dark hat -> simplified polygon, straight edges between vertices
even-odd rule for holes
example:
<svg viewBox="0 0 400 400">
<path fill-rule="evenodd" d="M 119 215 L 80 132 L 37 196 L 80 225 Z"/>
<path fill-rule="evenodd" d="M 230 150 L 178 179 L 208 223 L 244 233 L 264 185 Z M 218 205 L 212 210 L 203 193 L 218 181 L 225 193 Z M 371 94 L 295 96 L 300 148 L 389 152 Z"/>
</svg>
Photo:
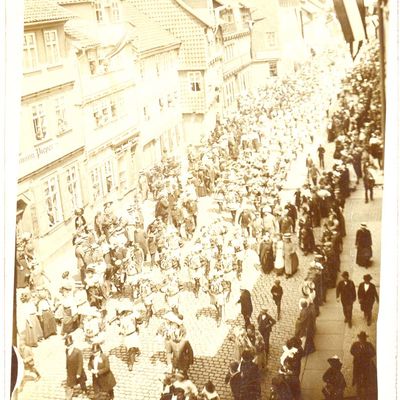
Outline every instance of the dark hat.
<svg viewBox="0 0 400 400">
<path fill-rule="evenodd" d="M 348 278 L 349 278 L 349 273 L 346 271 L 345 271 L 340 275 L 345 278 L 345 277 Z"/>
<path fill-rule="evenodd" d="M 366 339 L 368 336 L 365 331 L 361 331 L 357 336 L 361 339 L 362 338 Z"/>
<path fill-rule="evenodd" d="M 363 276 L 363 279 L 369 281 L 373 279 L 371 275 L 369 274 L 367 274 Z"/>
<path fill-rule="evenodd" d="M 232 361 L 234 362 L 231 362 L 229 366 L 232 371 L 237 371 L 239 367 L 239 363 L 236 361 Z"/>
<path fill-rule="evenodd" d="M 328 363 L 332 366 L 341 366 L 343 365 L 340 359 L 337 355 L 335 355 L 327 359 Z"/>
<path fill-rule="evenodd" d="M 249 350 L 244 350 L 242 354 L 242 359 L 245 361 L 252 361 L 254 357 L 253 352 Z"/>
<path fill-rule="evenodd" d="M 65 338 L 65 346 L 69 346 L 73 344 L 73 339 L 71 335 L 67 335 Z"/>
<path fill-rule="evenodd" d="M 96 343 L 93 343 L 91 350 L 92 354 L 93 353 L 101 352 L 102 350 L 100 344 Z"/>
</svg>

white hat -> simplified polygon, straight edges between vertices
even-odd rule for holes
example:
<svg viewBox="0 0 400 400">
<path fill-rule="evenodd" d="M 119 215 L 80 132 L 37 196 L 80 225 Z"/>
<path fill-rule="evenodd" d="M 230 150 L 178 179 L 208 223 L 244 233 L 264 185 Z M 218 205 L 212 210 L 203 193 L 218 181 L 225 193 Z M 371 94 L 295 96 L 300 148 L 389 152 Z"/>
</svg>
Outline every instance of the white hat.
<svg viewBox="0 0 400 400">
<path fill-rule="evenodd" d="M 174 323 L 178 325 L 182 325 L 183 324 L 183 320 L 177 317 L 177 315 L 171 311 L 170 311 L 166 313 L 163 318 L 170 322 Z"/>
</svg>

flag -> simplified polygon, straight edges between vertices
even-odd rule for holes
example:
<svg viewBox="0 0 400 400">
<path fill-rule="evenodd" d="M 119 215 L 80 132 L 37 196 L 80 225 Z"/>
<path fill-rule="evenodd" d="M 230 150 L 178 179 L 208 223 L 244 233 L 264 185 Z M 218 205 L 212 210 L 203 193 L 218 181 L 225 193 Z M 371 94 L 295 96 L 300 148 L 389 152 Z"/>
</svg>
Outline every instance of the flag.
<svg viewBox="0 0 400 400">
<path fill-rule="evenodd" d="M 365 9 L 364 0 L 334 0 L 334 6 L 336 14 L 342 29 L 345 41 L 349 44 L 351 54 L 354 61 L 362 45 L 363 41 L 367 39 L 365 16 Z M 355 49 L 356 53 L 354 54 Z"/>
</svg>

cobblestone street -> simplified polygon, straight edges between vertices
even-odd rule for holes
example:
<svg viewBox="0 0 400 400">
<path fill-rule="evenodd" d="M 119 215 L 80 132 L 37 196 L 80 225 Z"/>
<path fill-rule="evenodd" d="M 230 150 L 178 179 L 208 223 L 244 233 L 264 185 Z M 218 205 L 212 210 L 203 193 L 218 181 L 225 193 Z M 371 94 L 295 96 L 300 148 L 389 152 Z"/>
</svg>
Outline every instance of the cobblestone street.
<svg viewBox="0 0 400 400">
<path fill-rule="evenodd" d="M 231 399 L 229 386 L 225 385 L 224 380 L 228 365 L 231 361 L 232 343 L 229 338 L 234 326 L 241 326 L 243 322 L 238 305 L 235 304 L 239 297 L 239 282 L 233 282 L 231 299 L 226 310 L 226 323 L 217 328 L 214 309 L 210 305 L 208 295 L 202 293 L 196 301 L 192 292 L 184 291 L 181 296 L 181 309 L 185 319 L 185 325 L 188 332 L 187 336 L 192 344 L 195 356 L 195 362 L 190 371 L 190 377 L 199 388 L 209 379 L 213 380 L 222 399 Z M 111 368 L 117 378 L 117 385 L 115 391 L 116 399 L 143 400 L 157 400 L 162 387 L 161 381 L 167 369 L 163 342 L 155 333 L 162 321 L 161 317 L 166 310 L 162 294 L 157 294 L 155 305 L 156 316 L 151 321 L 148 327 L 141 329 L 141 354 L 134 366 L 133 371 L 129 373 L 116 327 L 111 327 L 107 333 L 107 349 L 110 353 Z M 355 305 L 353 329 L 344 328 L 341 307 L 335 300 L 334 290 L 329 290 L 328 301 L 321 309 L 321 314 L 317 321 L 316 352 L 303 361 L 302 385 L 304 400 L 321 400 L 322 374 L 326 368 L 326 358 L 336 352 L 344 361 L 344 368 L 347 384 L 351 385 L 351 367 L 352 359 L 348 351 L 358 332 L 363 329 L 368 332 L 373 342 L 375 341 L 375 324 L 368 328 L 359 309 Z M 342 257 L 342 270 L 348 270 L 357 285 L 361 281 L 364 270 L 354 266 L 355 253 L 354 246 L 355 231 L 361 221 L 367 220 L 373 233 L 374 251 L 374 263 L 371 269 L 375 283 L 379 284 L 379 250 L 381 199 L 381 189 L 377 190 L 375 201 L 365 206 L 363 200 L 363 190 L 358 188 L 347 201 L 345 210 L 347 230 Z M 42 374 L 42 379 L 38 382 L 28 382 L 19 398 L 25 400 L 46 399 L 53 400 L 64 399 L 63 381 L 65 380 L 65 348 L 61 336 L 54 336 L 47 340 L 34 350 L 38 369 Z M 300 262 L 299 271 L 295 276 L 282 282 L 284 292 L 281 318 L 273 329 L 270 342 L 271 346 L 267 372 L 263 378 L 263 399 L 268 397 L 271 377 L 277 372 L 283 343 L 293 334 L 296 319 L 298 315 L 298 303 L 300 296 L 300 283 L 305 277 L 312 255 L 305 257 L 298 251 Z M 272 315 L 275 316 L 275 307 L 270 294 L 270 289 L 275 278 L 274 274 L 266 275 L 255 269 L 248 269 L 243 272 L 242 283 L 251 290 L 254 308 L 252 318 L 254 322 L 262 305 L 267 305 Z M 215 206 L 210 198 L 203 198 L 200 203 L 200 221 L 210 221 L 217 216 Z M 84 349 L 85 361 L 86 366 L 90 354 L 88 345 L 84 341 L 82 333 L 78 330 L 74 335 L 78 347 Z M 299 171 L 298 166 L 303 163 L 306 151 L 295 163 L 288 179 L 294 181 L 294 174 L 301 182 L 305 177 Z M 187 282 L 188 277 L 183 274 L 180 279 Z M 148 201 L 147 208 L 151 209 L 152 203 Z M 186 243 L 185 249 L 190 248 L 190 243 Z M 290 197 L 290 189 L 284 196 Z M 313 151 L 311 144 L 307 151 Z M 195 301 L 197 311 L 192 307 Z M 375 320 L 377 309 L 373 311 Z"/>
</svg>

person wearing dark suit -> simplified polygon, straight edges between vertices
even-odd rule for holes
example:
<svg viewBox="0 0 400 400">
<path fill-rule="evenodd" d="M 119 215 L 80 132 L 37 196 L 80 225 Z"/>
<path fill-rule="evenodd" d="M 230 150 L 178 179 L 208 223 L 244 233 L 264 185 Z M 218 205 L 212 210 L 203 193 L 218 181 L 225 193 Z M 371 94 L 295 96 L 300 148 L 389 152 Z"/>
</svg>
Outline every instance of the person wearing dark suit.
<svg viewBox="0 0 400 400">
<path fill-rule="evenodd" d="M 356 234 L 356 238 L 355 245 L 357 248 L 356 261 L 357 265 L 362 266 L 367 268 L 370 264 L 370 260 L 372 256 L 372 241 L 371 232 L 367 229 L 367 225 L 365 223 L 361 223 L 361 228 L 357 230 Z"/>
<path fill-rule="evenodd" d="M 361 309 L 364 313 L 364 317 L 368 320 L 367 321 L 368 326 L 371 325 L 372 314 L 372 310 L 375 300 L 379 302 L 378 292 L 377 294 L 376 286 L 370 282 L 372 280 L 372 276 L 369 274 L 363 276 L 363 282 L 361 282 L 358 288 L 358 298 L 360 305 Z"/>
<path fill-rule="evenodd" d="M 251 324 L 250 320 L 253 309 L 251 297 L 251 295 L 249 291 L 243 287 L 240 288 L 241 292 L 240 298 L 237 304 L 241 303 L 241 312 L 243 316 L 245 323 L 245 327 L 247 330 L 247 327 Z"/>
<path fill-rule="evenodd" d="M 350 329 L 352 326 L 352 314 L 353 304 L 356 299 L 356 292 L 354 282 L 349 279 L 349 274 L 346 270 L 342 274 L 343 279 L 338 284 L 336 290 L 336 295 L 337 301 L 341 300 L 344 315 L 345 319 L 344 323 L 348 322 Z"/>
<path fill-rule="evenodd" d="M 260 400 L 261 398 L 260 374 L 258 366 L 253 361 L 254 354 L 249 350 L 244 350 L 242 355 L 242 359 L 240 365 L 240 391 L 239 400 Z"/>
<path fill-rule="evenodd" d="M 109 360 L 107 356 L 103 354 L 100 345 L 96 343 L 92 347 L 92 354 L 89 359 L 88 368 L 92 375 L 93 388 L 97 399 L 103 398 L 104 395 L 107 394 L 109 399 L 114 399 L 114 391 L 113 389 L 116 384 L 115 378 L 110 368 Z"/>
<path fill-rule="evenodd" d="M 79 383 L 83 392 L 87 394 L 86 382 L 87 378 L 83 366 L 83 358 L 82 351 L 74 347 L 72 336 L 68 335 L 65 339 L 66 351 L 66 368 L 67 372 L 66 389 L 66 400 L 71 400 L 73 396 L 74 388 Z"/>
<path fill-rule="evenodd" d="M 233 400 L 239 400 L 240 398 L 240 389 L 241 381 L 239 369 L 239 363 L 236 361 L 230 363 L 229 370 L 225 378 L 225 384 L 229 384 L 231 389 Z"/>
<path fill-rule="evenodd" d="M 357 399 L 377 399 L 377 382 L 376 359 L 375 361 L 376 351 L 373 345 L 369 342 L 367 340 L 368 335 L 362 330 L 358 335 L 358 340 L 351 345 L 350 352 L 353 357 L 353 386 L 356 385 L 357 395 Z"/>
<path fill-rule="evenodd" d="M 266 307 L 262 307 L 260 314 L 259 314 L 257 319 L 258 325 L 258 329 L 260 333 L 264 340 L 265 346 L 265 350 L 266 360 L 268 360 L 269 350 L 270 335 L 272 328 L 276 323 L 276 320 L 271 317 L 268 313 L 268 308 Z"/>
</svg>

